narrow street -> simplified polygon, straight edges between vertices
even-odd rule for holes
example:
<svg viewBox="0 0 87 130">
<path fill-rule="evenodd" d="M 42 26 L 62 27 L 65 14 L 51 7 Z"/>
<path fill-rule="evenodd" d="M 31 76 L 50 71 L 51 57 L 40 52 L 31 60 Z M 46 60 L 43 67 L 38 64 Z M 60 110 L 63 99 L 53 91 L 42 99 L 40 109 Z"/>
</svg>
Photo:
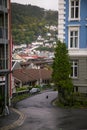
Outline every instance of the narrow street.
<svg viewBox="0 0 87 130">
<path fill-rule="evenodd" d="M 24 113 L 26 118 L 25 119 L 24 123 L 19 127 L 18 127 L 13 130 L 87 130 L 87 109 L 64 109 L 56 107 L 51 104 L 52 100 L 56 98 L 57 96 L 57 92 L 53 91 L 49 91 L 47 92 L 41 93 L 26 99 L 18 103 L 16 107 L 17 107 L 17 109 Z M 48 98 L 45 97 L 48 95 Z"/>
</svg>

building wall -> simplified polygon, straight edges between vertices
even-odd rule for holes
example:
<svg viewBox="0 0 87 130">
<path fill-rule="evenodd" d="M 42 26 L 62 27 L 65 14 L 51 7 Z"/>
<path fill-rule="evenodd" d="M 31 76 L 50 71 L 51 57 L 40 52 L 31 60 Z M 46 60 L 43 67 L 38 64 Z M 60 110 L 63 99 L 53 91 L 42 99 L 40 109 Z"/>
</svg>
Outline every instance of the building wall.
<svg viewBox="0 0 87 130">
<path fill-rule="evenodd" d="M 72 60 L 77 60 L 78 62 L 78 74 L 77 78 L 72 78 L 74 86 L 77 86 L 78 87 L 78 91 L 82 92 L 81 91 L 87 92 L 87 57 L 79 56 L 73 56 L 69 58 Z M 84 87 L 84 88 L 83 89 L 83 87 Z M 83 90 L 84 89 L 86 90 Z"/>
<path fill-rule="evenodd" d="M 7 0 L 1 0 L 0 3 L 0 64 L 3 70 L 4 69 L 8 69 L 8 15 L 7 4 Z"/>
<path fill-rule="evenodd" d="M 10 29 L 11 25 L 10 20 L 10 0 L 0 0 L 0 91 L 1 89 L 0 93 L 0 96 L 3 96 L 4 106 L 5 108 L 7 104 L 8 105 L 9 100 L 9 96 L 10 90 L 9 88 L 10 84 L 10 80 L 11 80 L 9 75 L 11 67 L 10 63 L 11 63 L 11 40 L 10 42 L 11 38 L 11 33 Z"/>
<path fill-rule="evenodd" d="M 70 11 L 69 9 L 70 5 L 70 1 L 72 0 L 63 0 L 59 2 L 59 8 L 60 6 L 59 11 L 59 29 L 61 26 L 62 23 L 62 26 L 64 27 L 58 30 L 58 36 L 59 40 L 63 41 L 65 42 L 69 52 L 70 58 L 70 60 L 74 61 L 77 60 L 78 62 L 78 72 L 77 77 L 72 77 L 72 80 L 75 87 L 74 89 L 75 91 L 87 93 L 87 0 L 79 0 L 80 4 L 80 9 L 79 18 L 75 20 L 71 20 L 69 16 L 70 16 Z M 70 48 L 70 37 L 69 39 L 70 35 L 69 30 L 73 28 L 76 29 L 76 27 L 79 31 L 77 32 L 79 32 L 78 37 L 78 43 L 79 43 L 77 48 Z M 60 17 L 61 19 L 61 4 L 63 4 L 63 7 L 62 14 L 64 14 L 63 17 L 62 22 L 61 22 Z M 61 38 L 60 36 L 61 33 Z"/>
<path fill-rule="evenodd" d="M 86 14 L 87 10 L 87 0 L 80 0 L 80 19 L 76 21 L 72 20 L 73 21 L 69 20 L 69 11 L 70 13 L 69 8 L 69 1 L 71 0 L 65 0 L 65 13 L 66 11 L 65 15 L 65 19 L 66 17 L 65 22 L 65 33 L 66 31 L 65 36 L 65 42 L 67 45 L 68 48 L 68 30 L 70 26 L 76 26 L 74 27 L 78 26 L 80 30 L 79 39 L 79 46 L 80 50 L 82 48 L 87 48 L 87 12 Z"/>
</svg>

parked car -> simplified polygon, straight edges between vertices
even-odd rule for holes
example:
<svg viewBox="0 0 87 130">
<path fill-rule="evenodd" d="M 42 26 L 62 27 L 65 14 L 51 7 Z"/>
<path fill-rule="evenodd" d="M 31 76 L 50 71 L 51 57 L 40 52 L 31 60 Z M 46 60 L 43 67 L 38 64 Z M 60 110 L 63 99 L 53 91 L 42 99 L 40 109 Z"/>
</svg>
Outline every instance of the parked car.
<svg viewBox="0 0 87 130">
<path fill-rule="evenodd" d="M 33 88 L 30 90 L 30 94 L 32 94 L 40 92 L 40 89 L 38 88 Z"/>
</svg>

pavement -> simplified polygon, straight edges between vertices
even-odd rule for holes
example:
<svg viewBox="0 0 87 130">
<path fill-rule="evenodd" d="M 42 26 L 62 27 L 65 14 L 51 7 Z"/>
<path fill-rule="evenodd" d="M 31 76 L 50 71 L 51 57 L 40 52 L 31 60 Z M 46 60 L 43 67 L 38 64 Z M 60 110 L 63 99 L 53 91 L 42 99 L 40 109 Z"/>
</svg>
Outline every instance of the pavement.
<svg viewBox="0 0 87 130">
<path fill-rule="evenodd" d="M 0 116 L 0 130 L 10 130 L 15 128 L 23 124 L 24 121 L 26 117 L 25 116 L 23 113 L 12 107 L 10 107 L 9 110 L 9 114 L 5 116 Z M 49 90 L 44 90 L 47 91 Z"/>
<path fill-rule="evenodd" d="M 9 114 L 5 116 L 1 116 L 0 119 L 0 130 L 10 130 L 17 127 L 18 126 L 22 125 L 25 119 L 25 115 L 21 112 L 16 109 L 12 108 L 9 108 Z"/>
</svg>

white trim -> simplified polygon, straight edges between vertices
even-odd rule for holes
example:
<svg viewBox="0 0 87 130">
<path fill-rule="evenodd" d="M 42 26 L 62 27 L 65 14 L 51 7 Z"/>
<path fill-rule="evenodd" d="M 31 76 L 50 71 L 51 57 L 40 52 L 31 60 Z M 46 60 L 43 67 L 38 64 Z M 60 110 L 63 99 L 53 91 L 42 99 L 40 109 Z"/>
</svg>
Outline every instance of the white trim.
<svg viewBox="0 0 87 130">
<path fill-rule="evenodd" d="M 80 27 L 82 25 L 78 24 L 71 24 L 66 26 L 70 27 Z"/>
<path fill-rule="evenodd" d="M 87 49 L 69 49 L 68 51 L 70 56 L 86 56 L 87 58 Z"/>
<path fill-rule="evenodd" d="M 73 0 L 69 0 L 69 15 L 68 20 L 71 21 L 80 21 L 80 10 L 81 4 L 80 5 L 81 1 L 82 0 L 78 0 L 79 2 L 79 11 L 78 18 L 71 18 L 71 1 L 75 1 Z"/>
<path fill-rule="evenodd" d="M 58 39 L 63 42 L 65 38 L 65 34 L 64 36 L 65 32 L 65 0 L 59 0 L 59 12 L 58 25 Z"/>
<path fill-rule="evenodd" d="M 79 49 L 79 39 L 80 35 L 79 31 L 80 31 L 78 26 L 69 26 L 68 31 L 68 49 L 74 49 Z M 77 47 L 73 47 L 71 48 L 70 45 L 70 31 L 78 31 L 78 46 Z"/>
<path fill-rule="evenodd" d="M 77 60 L 71 60 L 72 65 L 71 66 L 73 70 L 71 71 L 73 71 L 72 74 L 71 78 L 76 78 L 74 79 L 78 78 L 78 62 Z M 76 72 L 77 75 L 75 77 L 75 68 L 77 68 L 77 74 Z M 77 64 L 75 64 L 76 62 Z"/>
</svg>

